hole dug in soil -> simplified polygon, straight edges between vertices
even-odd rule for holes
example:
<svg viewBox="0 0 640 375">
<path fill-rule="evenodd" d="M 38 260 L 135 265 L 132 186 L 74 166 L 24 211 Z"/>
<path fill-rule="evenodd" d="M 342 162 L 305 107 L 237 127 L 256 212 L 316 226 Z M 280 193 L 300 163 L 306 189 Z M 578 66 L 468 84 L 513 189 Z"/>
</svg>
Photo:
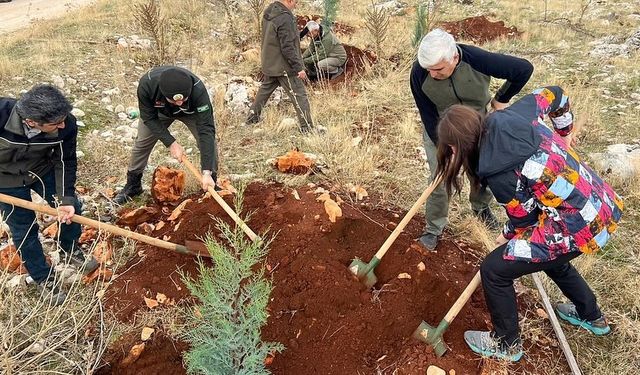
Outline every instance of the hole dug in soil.
<svg viewBox="0 0 640 375">
<path fill-rule="evenodd" d="M 298 188 L 299 201 L 293 196 L 293 189 L 280 185 L 251 183 L 245 190 L 244 203 L 247 212 L 254 212 L 248 225 L 259 234 L 268 229 L 278 233 L 271 245 L 266 261 L 267 275 L 273 277 L 273 290 L 269 307 L 270 317 L 261 334 L 264 340 L 282 342 L 287 348 L 277 355 L 269 368 L 274 374 L 372 374 L 379 370 L 385 374 L 424 374 L 428 365 L 436 365 L 448 371 L 452 369 L 458 374 L 481 374 L 484 363 L 465 346 L 463 332 L 469 329 L 489 329 L 490 321 L 481 290 L 476 292 L 443 337 L 451 350 L 439 359 L 427 345 L 410 338 L 422 319 L 435 326 L 442 319 L 476 271 L 477 257 L 470 248 L 463 251 L 451 241 L 443 240 L 436 253 L 424 254 L 414 240 L 421 232 L 423 220 L 413 219 L 395 242 L 375 272 L 379 281 L 373 294 L 346 269 L 353 257 L 369 260 L 404 214 L 358 204 L 352 205 L 345 201 L 342 205 L 343 215 L 334 223 L 330 223 L 321 201 L 317 202 L 312 188 Z M 194 258 L 139 244 L 137 249 L 144 251 L 144 259 L 137 257 L 121 269 L 128 270 L 115 279 L 106 296 L 106 305 L 121 321 L 131 321 L 137 310 L 147 308 L 142 298 L 162 293 L 179 303 L 191 304 L 193 300 L 175 270 L 179 268 L 193 275 L 198 269 Z M 212 215 L 230 223 L 230 219 L 213 199 L 205 199 L 198 203 L 198 197 L 193 197 L 178 220 L 168 223 L 162 209 L 150 222 L 156 224 L 162 220 L 167 224 L 150 235 L 177 243 L 197 239 L 209 231 L 218 234 Z M 135 374 L 157 373 L 157 361 L 165 362 L 169 373 L 181 363 L 181 357 L 170 351 L 174 346 L 178 353 L 186 349 L 185 343 L 173 343 L 163 335 L 150 344 L 165 347 L 151 370 L 144 368 L 144 355 L 134 363 Z M 110 363 L 103 373 L 126 373 L 119 364 L 128 349 L 116 342 L 105 358 Z M 534 346 L 526 348 L 528 355 L 561 356 L 557 348 L 552 354 Z M 529 367 L 525 358 L 521 364 L 512 366 L 514 374 Z M 412 278 L 398 279 L 400 273 L 408 273 Z M 423 272 L 417 268 L 421 261 L 427 266 Z M 231 203 L 231 197 L 224 198 Z"/>
</svg>

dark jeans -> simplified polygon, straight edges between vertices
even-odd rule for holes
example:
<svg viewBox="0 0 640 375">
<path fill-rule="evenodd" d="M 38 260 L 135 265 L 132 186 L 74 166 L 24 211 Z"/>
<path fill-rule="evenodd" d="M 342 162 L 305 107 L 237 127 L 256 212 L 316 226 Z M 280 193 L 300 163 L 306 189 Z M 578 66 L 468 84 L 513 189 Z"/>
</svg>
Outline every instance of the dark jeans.
<svg viewBox="0 0 640 375">
<path fill-rule="evenodd" d="M 12 235 L 13 242 L 20 252 L 23 261 L 31 277 L 37 282 L 45 281 L 52 269 L 46 262 L 42 246 L 38 238 L 39 228 L 33 211 L 0 202 L 0 209 Z M 1 193 L 25 200 L 31 201 L 31 189 L 46 200 L 50 205 L 55 207 L 54 195 L 56 194 L 55 175 L 53 170 L 44 176 L 40 176 L 42 183 L 38 181 L 32 185 L 12 188 L 0 188 Z M 69 225 L 62 224 L 58 233 L 59 246 L 66 252 L 72 252 L 81 232 L 81 224 L 73 223 Z M 77 198 L 74 205 L 76 214 L 81 213 L 81 205 Z"/>
<path fill-rule="evenodd" d="M 506 244 L 497 248 L 486 257 L 481 265 L 481 276 L 485 297 L 491 316 L 495 334 L 505 345 L 511 345 L 519 340 L 518 310 L 513 280 L 524 275 L 531 274 L 543 270 L 558 286 L 562 292 L 575 305 L 580 318 L 587 320 L 595 320 L 601 317 L 601 312 L 597 305 L 595 296 L 583 278 L 569 262 L 582 253 L 576 252 L 563 255 L 552 261 L 539 263 L 529 263 L 521 261 L 512 261 L 504 260 L 502 256 Z"/>
</svg>

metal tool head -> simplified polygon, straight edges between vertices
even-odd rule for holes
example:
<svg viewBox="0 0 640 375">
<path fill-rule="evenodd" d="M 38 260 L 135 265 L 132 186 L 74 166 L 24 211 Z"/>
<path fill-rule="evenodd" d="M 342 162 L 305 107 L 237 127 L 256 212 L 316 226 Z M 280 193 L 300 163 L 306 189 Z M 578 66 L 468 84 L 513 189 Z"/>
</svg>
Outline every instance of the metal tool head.
<svg viewBox="0 0 640 375">
<path fill-rule="evenodd" d="M 359 259 L 354 259 L 349 266 L 350 272 L 357 276 L 360 281 L 365 284 L 368 288 L 372 288 L 377 282 L 377 278 L 373 270 L 369 263 L 366 263 Z"/>
<path fill-rule="evenodd" d="M 443 356 L 446 352 L 448 348 L 447 347 L 443 340 L 442 333 L 439 333 L 436 327 L 434 327 L 423 321 L 414 332 L 412 336 L 416 339 L 426 343 L 432 346 L 436 355 L 439 357 Z"/>
</svg>

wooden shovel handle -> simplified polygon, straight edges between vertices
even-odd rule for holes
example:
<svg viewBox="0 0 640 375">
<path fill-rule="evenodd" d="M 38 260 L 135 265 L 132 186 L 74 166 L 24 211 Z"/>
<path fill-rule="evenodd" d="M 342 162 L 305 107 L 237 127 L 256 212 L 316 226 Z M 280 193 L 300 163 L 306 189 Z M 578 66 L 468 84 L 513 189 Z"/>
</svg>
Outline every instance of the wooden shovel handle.
<svg viewBox="0 0 640 375">
<path fill-rule="evenodd" d="M 421 209 L 425 202 L 441 181 L 441 176 L 439 175 L 433 181 L 424 191 L 391 234 L 376 253 L 374 257 L 381 259 L 385 254 L 400 234 L 401 234 L 408 223 L 415 215 L 419 209 Z"/>
<path fill-rule="evenodd" d="M 565 335 L 556 315 L 550 300 L 537 273 L 533 273 L 532 277 L 541 297 L 543 304 L 551 322 L 553 328 L 559 341 L 573 375 L 581 375 L 582 373 L 570 347 Z"/>
<path fill-rule="evenodd" d="M 252 231 L 246 224 L 233 210 L 222 198 L 215 190 L 213 187 L 209 186 L 208 191 L 216 201 L 224 210 L 234 221 L 237 225 L 241 227 L 242 229 L 253 242 L 261 241 L 261 238 Z M 194 166 L 185 155 L 182 158 L 182 162 L 196 178 L 202 184 L 202 176 L 200 172 Z"/>
<path fill-rule="evenodd" d="M 481 279 L 480 272 L 478 271 L 462 293 L 458 298 L 454 304 L 450 309 L 444 318 L 447 323 L 451 323 L 456 317 L 460 311 L 464 306 L 477 288 L 480 283 Z"/>
<path fill-rule="evenodd" d="M 73 222 L 109 232 L 113 234 L 149 244 L 153 246 L 170 250 L 185 254 L 211 256 L 207 254 L 194 253 L 184 246 L 169 242 L 124 229 L 117 226 L 105 223 L 75 214 L 71 219 Z M 4 194 L 0 194 L 0 202 L 12 205 L 53 216 L 58 216 L 57 210 L 47 205 L 43 205 L 28 201 Z"/>
</svg>

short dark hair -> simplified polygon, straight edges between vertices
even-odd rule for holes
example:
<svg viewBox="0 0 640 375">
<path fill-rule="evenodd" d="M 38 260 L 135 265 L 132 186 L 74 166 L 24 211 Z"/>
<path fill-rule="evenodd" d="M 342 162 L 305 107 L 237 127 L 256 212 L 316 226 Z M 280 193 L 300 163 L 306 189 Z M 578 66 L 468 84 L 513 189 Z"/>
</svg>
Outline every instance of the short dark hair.
<svg viewBox="0 0 640 375">
<path fill-rule="evenodd" d="M 57 122 L 61 120 L 70 113 L 73 107 L 65 96 L 54 86 L 45 84 L 35 86 L 21 97 L 16 104 L 16 110 L 19 116 L 24 119 L 30 119 L 41 124 L 52 123 Z"/>
</svg>

